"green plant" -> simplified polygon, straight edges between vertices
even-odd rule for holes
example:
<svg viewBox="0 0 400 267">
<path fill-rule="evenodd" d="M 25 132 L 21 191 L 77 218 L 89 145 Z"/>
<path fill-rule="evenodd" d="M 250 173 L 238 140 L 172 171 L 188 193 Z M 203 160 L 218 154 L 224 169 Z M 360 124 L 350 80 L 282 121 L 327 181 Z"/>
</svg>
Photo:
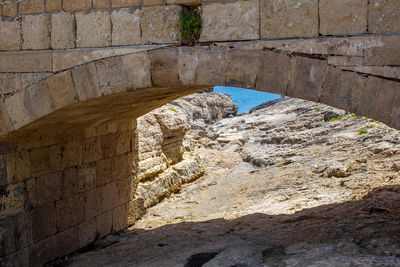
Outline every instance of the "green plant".
<svg viewBox="0 0 400 267">
<path fill-rule="evenodd" d="M 168 109 L 174 112 L 177 113 L 177 110 L 173 108 L 170 108 Z"/>
<path fill-rule="evenodd" d="M 375 124 L 372 124 L 371 123 L 370 128 L 375 128 Z"/>
<path fill-rule="evenodd" d="M 317 108 L 313 110 L 316 112 L 319 112 L 321 110 Z"/>
<path fill-rule="evenodd" d="M 361 130 L 357 133 L 360 135 L 367 134 L 368 132 L 368 130 L 364 129 Z"/>
<path fill-rule="evenodd" d="M 339 115 L 339 116 L 331 118 L 329 121 L 331 122 L 335 122 L 334 121 L 342 119 L 342 116 Z"/>
<path fill-rule="evenodd" d="M 182 39 L 183 44 L 188 45 L 195 45 L 198 41 L 200 37 L 202 23 L 202 19 L 200 13 L 197 9 L 194 9 L 189 12 L 185 13 L 182 13 L 178 21 L 178 22 L 180 26 L 180 31 Z"/>
</svg>

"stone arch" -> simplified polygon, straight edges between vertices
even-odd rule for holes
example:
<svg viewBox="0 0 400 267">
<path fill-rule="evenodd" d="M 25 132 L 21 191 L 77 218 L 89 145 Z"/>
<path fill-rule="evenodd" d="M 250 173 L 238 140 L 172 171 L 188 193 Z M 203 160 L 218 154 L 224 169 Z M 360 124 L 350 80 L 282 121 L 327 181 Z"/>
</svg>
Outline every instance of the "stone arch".
<svg viewBox="0 0 400 267">
<path fill-rule="evenodd" d="M 0 164 L 1 206 L 2 252 L 9 262 L 26 260 L 34 267 L 56 257 L 67 254 L 111 232 L 120 230 L 136 220 L 143 212 L 141 200 L 131 198 L 136 187 L 135 174 L 137 159 L 137 142 L 135 118 L 180 96 L 215 85 L 227 85 L 248 88 L 320 102 L 372 117 L 399 129 L 400 81 L 389 73 L 375 73 L 369 70 L 341 65 L 340 61 L 360 59 L 384 66 L 394 59 L 389 56 L 377 61 L 386 50 L 379 50 L 380 46 L 364 47 L 368 41 L 366 37 L 314 41 L 306 40 L 271 45 L 268 41 L 236 43 L 221 43 L 217 45 L 197 48 L 152 47 L 139 52 L 132 52 L 89 61 L 62 68 L 20 90 L 10 93 L 1 105 L 2 129 Z M 390 43 L 397 39 L 390 36 L 381 38 L 382 42 Z M 343 56 L 339 51 L 347 44 L 348 56 Z M 305 53 L 303 45 L 306 41 L 311 52 Z M 364 49 L 360 55 L 359 49 Z"/>
</svg>

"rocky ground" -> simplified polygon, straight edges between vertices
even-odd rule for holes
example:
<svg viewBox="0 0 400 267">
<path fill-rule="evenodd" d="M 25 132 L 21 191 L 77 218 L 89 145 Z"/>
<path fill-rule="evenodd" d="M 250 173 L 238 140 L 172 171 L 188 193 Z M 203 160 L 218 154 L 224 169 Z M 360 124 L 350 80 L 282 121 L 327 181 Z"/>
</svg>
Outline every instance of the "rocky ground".
<svg viewBox="0 0 400 267">
<path fill-rule="evenodd" d="M 90 250 L 71 257 L 61 264 L 72 266 L 286 266 L 400 266 L 400 133 L 378 122 L 320 104 L 294 99 L 281 99 L 257 108 L 249 114 L 225 118 L 214 124 L 202 118 L 191 125 L 192 129 L 185 137 L 187 141 L 186 148 L 199 158 L 206 172 L 198 181 L 182 186 L 182 190 L 148 209 L 146 214 L 132 227 L 117 235 L 107 237 Z"/>
</svg>

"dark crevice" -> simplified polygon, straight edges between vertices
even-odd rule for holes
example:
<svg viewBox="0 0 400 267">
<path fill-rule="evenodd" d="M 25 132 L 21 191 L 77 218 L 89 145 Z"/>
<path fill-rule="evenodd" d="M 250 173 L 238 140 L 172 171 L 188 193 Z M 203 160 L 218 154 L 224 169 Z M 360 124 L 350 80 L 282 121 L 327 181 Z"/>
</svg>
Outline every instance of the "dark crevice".
<svg viewBox="0 0 400 267">
<path fill-rule="evenodd" d="M 206 253 L 201 253 L 195 254 L 189 257 L 186 261 L 184 265 L 184 267 L 200 267 L 214 258 L 220 253 L 218 252 L 204 252 Z"/>
</svg>

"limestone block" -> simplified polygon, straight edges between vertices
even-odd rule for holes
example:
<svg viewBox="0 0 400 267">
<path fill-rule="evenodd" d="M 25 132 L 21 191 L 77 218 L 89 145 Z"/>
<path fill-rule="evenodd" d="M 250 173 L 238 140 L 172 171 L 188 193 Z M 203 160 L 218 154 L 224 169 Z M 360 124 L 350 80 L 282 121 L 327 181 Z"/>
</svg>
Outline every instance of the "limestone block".
<svg viewBox="0 0 400 267">
<path fill-rule="evenodd" d="M 66 71 L 47 78 L 46 80 L 53 102 L 54 108 L 59 109 L 71 104 L 77 102 L 77 95 L 74 84 L 72 78 L 71 71 Z"/>
<path fill-rule="evenodd" d="M 93 218 L 98 215 L 101 214 L 103 202 L 102 197 L 102 189 L 101 187 L 97 187 L 85 193 L 85 204 L 84 202 L 85 210 L 85 216 L 86 220 Z"/>
<path fill-rule="evenodd" d="M 76 36 L 77 37 L 76 42 L 77 47 L 100 47 L 109 46 L 111 43 L 111 23 L 110 14 L 105 11 L 94 11 L 96 12 L 87 13 L 79 12 L 75 14 L 77 31 Z"/>
<path fill-rule="evenodd" d="M 30 152 L 30 165 L 31 175 L 34 177 L 44 173 L 48 173 L 50 170 L 50 151 L 48 147 L 44 147 L 46 148 L 40 148 L 32 149 Z"/>
<path fill-rule="evenodd" d="M 68 198 L 73 196 L 79 193 L 79 190 L 78 185 L 79 187 L 78 178 L 78 172 L 76 167 L 71 167 L 73 168 L 68 168 L 64 170 L 63 169 L 62 178 L 62 198 Z"/>
<path fill-rule="evenodd" d="M 25 106 L 32 119 L 37 119 L 49 114 L 54 110 L 53 100 L 52 100 L 47 83 L 45 81 L 41 81 L 28 87 L 24 90 L 25 94 Z"/>
<path fill-rule="evenodd" d="M 180 6 L 174 5 L 168 6 L 151 6 L 142 8 L 141 17 L 142 41 L 143 44 L 160 43 L 180 43 L 180 37 L 178 20 L 182 9 Z"/>
<path fill-rule="evenodd" d="M 92 0 L 63 0 L 63 9 L 66 11 L 75 11 L 88 10 L 92 8 Z"/>
<path fill-rule="evenodd" d="M 3 16 L 17 16 L 18 14 L 18 12 L 17 3 L 5 3 L 7 4 L 3 5 Z"/>
<path fill-rule="evenodd" d="M 2 20 L 1 22 L 0 20 L 0 50 L 17 50 L 21 49 L 21 39 L 20 35 L 21 29 L 20 23 L 18 20 L 10 21 L 6 21 Z M 0 62 L 0 70 L 2 64 Z"/>
<path fill-rule="evenodd" d="M 400 65 L 400 55 L 399 50 L 400 36 L 381 36 L 376 41 L 377 45 L 369 47 L 365 49 L 366 63 L 365 65 Z"/>
<path fill-rule="evenodd" d="M 82 164 L 83 162 L 83 145 L 82 141 L 74 141 L 66 144 L 66 151 L 67 163 L 67 167 L 77 166 Z"/>
<path fill-rule="evenodd" d="M 126 204 L 125 204 L 118 207 L 113 210 L 113 231 L 119 231 L 123 229 L 128 226 L 128 209 Z"/>
<path fill-rule="evenodd" d="M 199 61 L 198 57 L 198 53 L 197 51 L 193 51 L 182 49 L 180 49 L 178 53 L 178 60 L 179 78 L 183 85 L 184 84 L 195 84 L 196 74 L 196 73 L 198 66 Z"/>
<path fill-rule="evenodd" d="M 79 192 L 84 192 L 88 191 L 96 186 L 96 169 L 95 164 L 86 164 L 84 165 L 79 167 L 78 170 L 78 188 Z"/>
<path fill-rule="evenodd" d="M 138 183 L 134 182 L 134 178 L 131 174 L 129 177 L 125 178 L 122 179 L 117 182 L 118 192 L 120 199 L 119 198 L 119 203 L 128 203 L 131 199 L 133 195 L 136 190 L 137 184 Z"/>
<path fill-rule="evenodd" d="M 37 72 L 48 72 L 52 71 L 52 59 L 51 54 L 45 53 L 38 54 L 0 54 L 0 72 L 25 72 L 29 73 L 33 70 Z"/>
<path fill-rule="evenodd" d="M 217 3 L 207 4 L 203 6 L 202 15 L 203 22 L 200 40 L 205 42 L 210 41 L 246 40 L 251 39 L 259 39 L 259 27 L 260 23 L 259 18 L 259 1 L 257 0 L 244 1 L 240 0 L 233 3 Z"/>
<path fill-rule="evenodd" d="M 27 248 L 23 248 L 25 249 L 21 249 L 12 254 L 6 256 L 5 258 L 5 262 L 11 264 L 13 265 L 7 265 L 7 264 L 4 266 L 29 266 L 29 249 Z"/>
<path fill-rule="evenodd" d="M 34 242 L 38 242 L 42 240 L 55 234 L 56 230 L 56 222 L 55 217 L 56 213 L 55 206 L 52 204 L 46 205 L 38 207 L 32 210 L 31 217 L 32 215 L 32 234 Z"/>
<path fill-rule="evenodd" d="M 334 67 L 328 67 L 327 74 L 324 83 L 321 95 L 320 101 L 324 103 L 328 103 L 334 106 L 345 110 L 351 112 L 356 112 L 357 107 L 360 101 L 360 97 L 363 93 L 366 83 L 368 79 L 356 73 L 352 72 L 346 72 Z"/>
<path fill-rule="evenodd" d="M 116 145 L 117 141 L 116 138 L 117 134 L 115 133 L 106 135 L 100 137 L 101 141 L 101 146 L 102 158 L 108 158 L 112 157 L 116 155 Z"/>
<path fill-rule="evenodd" d="M 119 155 L 131 152 L 131 132 L 129 131 L 118 131 L 115 137 L 116 141 L 116 148 L 115 146 L 116 155 Z"/>
<path fill-rule="evenodd" d="M 134 223 L 139 219 L 145 214 L 144 203 L 143 199 L 139 198 L 129 202 L 128 207 L 128 225 L 130 225 Z"/>
<path fill-rule="evenodd" d="M 111 0 L 112 2 L 112 7 L 126 7 L 139 6 L 141 4 L 141 0 Z"/>
<path fill-rule="evenodd" d="M 89 138 L 84 140 L 84 163 L 88 163 L 97 161 L 101 159 L 101 139 L 98 137 L 92 137 L 94 138 Z"/>
<path fill-rule="evenodd" d="M 290 58 L 287 54 L 275 52 L 268 50 L 263 51 L 261 56 L 262 62 L 262 66 L 260 70 L 259 76 L 257 80 L 257 84 L 256 88 L 262 91 L 283 95 L 286 95 L 287 86 L 288 84 L 290 65 Z"/>
<path fill-rule="evenodd" d="M 8 218 L 3 218 L 0 221 L 0 231 L 1 235 L 0 238 L 2 246 L 2 250 L 0 252 L 0 256 L 2 257 L 5 255 L 13 253 L 16 249 L 16 245 L 14 232 L 15 224 L 13 216 Z"/>
<path fill-rule="evenodd" d="M 10 153 L 6 155 L 6 165 L 7 171 L 8 183 L 14 183 L 26 180 L 30 177 L 30 153 L 28 152 L 17 152 L 15 153 Z"/>
<path fill-rule="evenodd" d="M 370 33 L 391 33 L 400 32 L 400 1 L 394 0 L 370 0 L 369 3 L 369 14 L 368 21 L 369 29 L 368 27 Z"/>
<path fill-rule="evenodd" d="M 320 33 L 323 35 L 352 34 L 366 33 L 367 29 L 368 1 L 364 0 L 338 0 L 334 1 L 328 0 L 320 0 L 319 6 L 320 12 Z"/>
<path fill-rule="evenodd" d="M 36 14 L 40 14 L 44 13 L 45 9 L 44 0 L 30 0 L 28 1 L 20 2 L 18 8 L 19 9 L 18 11 L 20 15 Z"/>
<path fill-rule="evenodd" d="M 53 202 L 57 201 L 61 198 L 62 188 L 62 182 L 61 173 L 50 173 L 52 174 L 42 175 L 44 176 L 39 176 L 36 181 L 37 193 L 37 204 L 40 205 L 44 205 Z"/>
<path fill-rule="evenodd" d="M 92 242 L 96 239 L 96 222 L 95 218 L 92 219 L 83 223 L 79 225 L 79 247 L 82 247 L 87 245 Z"/>
<path fill-rule="evenodd" d="M 50 20 L 50 16 L 46 15 L 29 15 L 22 18 L 22 28 L 23 38 L 22 49 L 46 49 L 50 48 L 49 28 Z"/>
<path fill-rule="evenodd" d="M 119 205 L 119 201 L 118 188 L 116 182 L 111 182 L 113 183 L 109 183 L 101 187 L 102 188 L 103 210 L 104 212 L 109 211 L 115 208 Z"/>
<path fill-rule="evenodd" d="M 82 65 L 76 67 L 71 70 L 78 97 L 80 101 L 84 101 L 93 98 L 101 96 L 95 63 L 94 62 Z"/>
<path fill-rule="evenodd" d="M 51 47 L 54 49 L 61 49 L 74 48 L 75 44 L 75 31 L 74 33 L 75 26 L 74 15 L 69 13 L 58 13 L 56 14 L 52 14 L 51 17 Z"/>
<path fill-rule="evenodd" d="M 187 6 L 196 6 L 201 5 L 202 0 L 166 0 L 166 3 L 169 4 L 179 4 Z"/>
<path fill-rule="evenodd" d="M 81 204 L 84 203 L 84 198 L 83 194 L 79 194 L 70 198 L 57 201 L 56 206 L 56 227 L 57 231 L 63 231 L 74 226 L 79 224 L 83 222 L 85 218 L 84 215 L 84 205 Z"/>
<path fill-rule="evenodd" d="M 163 0 L 143 0 L 143 5 L 147 6 L 156 5 L 162 5 L 164 3 Z"/>
<path fill-rule="evenodd" d="M 127 76 L 122 67 L 122 62 L 121 57 L 111 57 L 113 58 L 108 58 L 95 62 L 99 84 L 100 91 L 102 95 L 107 95 L 126 90 L 132 87 L 127 78 Z"/>
<path fill-rule="evenodd" d="M 46 0 L 46 5 L 45 3 L 46 11 L 47 12 L 52 13 L 61 11 L 62 9 L 62 0 Z"/>
<path fill-rule="evenodd" d="M 221 85 L 221 86 L 225 85 L 225 75 L 227 66 L 226 53 L 224 52 L 199 52 L 199 63 L 196 76 L 196 85 Z"/>
<path fill-rule="evenodd" d="M 374 118 L 376 120 L 381 121 L 387 124 L 391 124 L 391 118 L 394 105 L 398 99 L 398 93 L 400 89 L 399 82 L 389 80 L 376 77 L 370 76 L 362 94 L 361 93 L 360 102 L 357 108 L 357 113 L 362 114 L 366 116 Z"/>
<path fill-rule="evenodd" d="M 318 36 L 318 0 L 288 0 L 284 1 L 278 0 L 260 0 L 260 12 L 261 38 L 274 38 L 295 37 Z"/>
<path fill-rule="evenodd" d="M 227 53 L 227 66 L 225 80 L 226 78 L 226 85 L 239 87 L 244 88 L 255 88 L 258 76 L 259 70 L 261 66 L 261 55 L 260 51 L 246 50 L 242 50 L 233 50 Z"/>
<path fill-rule="evenodd" d="M 123 66 L 130 84 L 133 84 L 134 89 L 149 88 L 152 84 L 151 80 L 150 65 L 150 60 L 148 54 L 143 52 L 138 53 L 133 53 L 128 55 L 122 56 L 122 60 Z"/>
<path fill-rule="evenodd" d="M 26 186 L 26 193 L 27 191 L 26 200 L 26 204 L 29 209 L 30 209 L 37 206 L 37 202 L 36 183 L 36 179 L 30 179 L 25 182 Z"/>
<path fill-rule="evenodd" d="M 6 109 L 8 114 L 9 114 L 10 119 L 13 129 L 17 129 L 27 124 L 33 120 L 25 106 L 25 91 L 21 91 L 5 99 L 5 109 Z"/>
<path fill-rule="evenodd" d="M 92 4 L 94 9 L 102 9 L 109 8 L 110 6 L 110 0 L 92 0 Z"/>
<path fill-rule="evenodd" d="M 96 186 L 98 186 L 106 184 L 112 181 L 116 178 L 115 172 L 113 159 L 111 158 L 107 158 L 109 159 L 104 159 L 96 162 Z"/>
<path fill-rule="evenodd" d="M 96 227 L 97 231 L 96 232 L 102 237 L 106 235 L 111 233 L 112 229 L 112 211 L 105 213 L 96 217 Z"/>
<path fill-rule="evenodd" d="M 150 58 L 151 64 L 150 62 L 151 79 L 154 85 L 159 86 L 175 86 L 180 83 L 179 79 L 178 68 L 178 52 L 175 50 L 161 49 L 153 50 L 148 52 Z"/>
<path fill-rule="evenodd" d="M 112 27 L 112 45 L 126 45 L 141 44 L 140 14 L 140 8 L 132 12 L 124 9 L 119 9 L 121 10 L 116 10 L 111 13 Z"/>
<path fill-rule="evenodd" d="M 321 60 L 312 58 L 297 56 L 292 59 L 291 65 L 291 69 L 289 77 L 289 83 L 287 93 L 288 96 L 318 102 L 320 98 L 322 87 L 327 66 L 326 60 Z"/>
</svg>

